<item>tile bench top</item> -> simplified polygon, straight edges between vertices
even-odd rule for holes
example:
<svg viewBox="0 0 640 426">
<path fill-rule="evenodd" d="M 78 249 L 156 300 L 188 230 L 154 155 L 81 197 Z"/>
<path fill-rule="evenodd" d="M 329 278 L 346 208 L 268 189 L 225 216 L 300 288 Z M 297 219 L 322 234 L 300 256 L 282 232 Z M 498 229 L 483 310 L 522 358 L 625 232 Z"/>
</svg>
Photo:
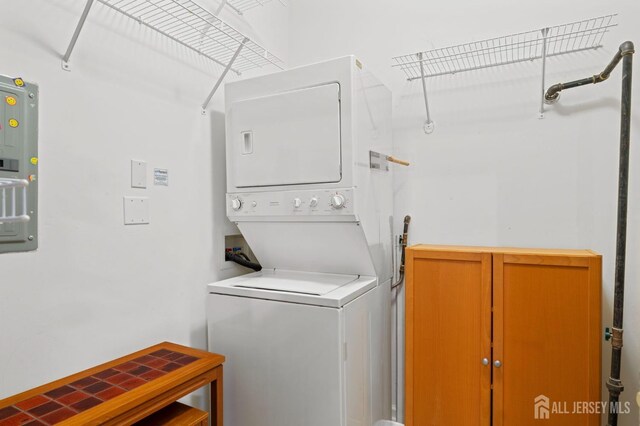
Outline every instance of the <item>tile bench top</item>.
<svg viewBox="0 0 640 426">
<path fill-rule="evenodd" d="M 167 342 L 146 349 L 8 398 L 0 401 L 0 426 L 26 425 L 31 426 L 62 424 L 99 424 L 119 414 L 132 404 L 141 404 L 166 390 L 179 386 L 220 365 L 224 360 L 223 356 L 206 352 Z"/>
</svg>

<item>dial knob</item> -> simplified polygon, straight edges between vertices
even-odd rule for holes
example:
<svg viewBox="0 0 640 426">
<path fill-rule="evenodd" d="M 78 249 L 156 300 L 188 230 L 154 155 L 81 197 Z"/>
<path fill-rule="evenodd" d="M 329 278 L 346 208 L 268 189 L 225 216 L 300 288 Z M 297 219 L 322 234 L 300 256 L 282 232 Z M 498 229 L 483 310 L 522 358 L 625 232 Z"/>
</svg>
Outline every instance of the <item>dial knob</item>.
<svg viewBox="0 0 640 426">
<path fill-rule="evenodd" d="M 293 201 L 294 208 L 300 208 L 302 203 L 301 199 L 296 197 Z"/>
<path fill-rule="evenodd" d="M 316 207 L 318 204 L 318 198 L 316 197 L 312 197 L 309 203 L 310 207 Z"/>
<path fill-rule="evenodd" d="M 240 210 L 242 207 L 242 200 L 241 200 L 238 198 L 233 198 L 231 201 L 231 206 L 233 210 Z"/>
<path fill-rule="evenodd" d="M 337 209 L 344 208 L 345 204 L 345 199 L 343 195 L 341 194 L 336 194 L 331 197 L 331 206 L 335 209 Z"/>
</svg>

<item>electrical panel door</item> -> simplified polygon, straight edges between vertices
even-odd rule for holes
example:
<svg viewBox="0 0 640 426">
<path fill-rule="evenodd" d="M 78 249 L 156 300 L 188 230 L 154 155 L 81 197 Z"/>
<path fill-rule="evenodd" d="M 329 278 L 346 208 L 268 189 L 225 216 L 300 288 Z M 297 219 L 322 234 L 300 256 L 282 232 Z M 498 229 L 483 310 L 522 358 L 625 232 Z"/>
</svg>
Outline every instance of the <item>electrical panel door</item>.
<svg viewBox="0 0 640 426">
<path fill-rule="evenodd" d="M 37 150 L 38 126 L 38 87 L 19 78 L 0 76 L 0 253 L 33 250 L 37 249 L 37 180 L 38 158 Z M 27 189 L 11 186 L 17 183 Z"/>
<path fill-rule="evenodd" d="M 234 102 L 231 107 L 231 127 L 227 134 L 231 142 L 228 146 L 228 159 L 227 163 L 230 168 L 230 177 L 237 188 L 340 182 L 341 176 L 340 87 L 337 82 L 323 85 L 296 90 L 263 97 Z"/>
</svg>

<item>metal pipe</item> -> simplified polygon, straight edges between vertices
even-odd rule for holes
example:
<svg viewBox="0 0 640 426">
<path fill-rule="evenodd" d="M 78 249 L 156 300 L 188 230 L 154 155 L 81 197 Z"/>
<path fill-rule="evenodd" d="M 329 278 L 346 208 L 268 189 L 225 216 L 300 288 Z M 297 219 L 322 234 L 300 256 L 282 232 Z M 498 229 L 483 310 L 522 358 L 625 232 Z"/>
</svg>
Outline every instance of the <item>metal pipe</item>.
<svg viewBox="0 0 640 426">
<path fill-rule="evenodd" d="M 633 42 L 627 41 L 621 44 L 618 51 L 612 60 L 600 74 L 587 78 L 566 83 L 557 84 L 550 87 L 545 94 L 545 99 L 551 102 L 558 100 L 560 91 L 591 83 L 595 84 L 607 80 L 614 68 L 622 60 L 622 84 L 621 107 L 619 164 L 616 245 L 613 324 L 613 336 L 611 340 L 612 350 L 610 376 L 607 381 L 606 385 L 609 392 L 608 415 L 607 426 L 618 426 L 618 414 L 620 410 L 619 397 L 624 388 L 620 378 L 623 341 L 623 323 L 626 250 L 628 190 L 631 111 L 632 77 L 632 59 L 635 52 Z"/>
<path fill-rule="evenodd" d="M 632 41 L 627 41 L 620 45 L 619 49 L 616 53 L 611 61 L 601 73 L 585 78 L 565 83 L 560 83 L 550 86 L 545 94 L 545 103 L 555 103 L 559 97 L 559 93 L 563 90 L 582 86 L 588 84 L 596 84 L 604 81 L 608 79 L 612 71 L 623 58 L 634 53 L 634 47 Z"/>
<path fill-rule="evenodd" d="M 401 256 L 398 280 L 394 283 L 392 283 L 391 290 L 395 290 L 395 361 L 395 397 L 396 419 L 398 421 L 402 421 L 404 420 L 400 414 L 399 388 L 399 359 L 399 331 L 398 327 L 399 321 L 399 313 L 398 298 L 400 289 L 399 286 L 404 282 L 405 260 L 405 251 L 408 241 L 408 229 L 411 219 L 410 215 L 406 215 L 403 224 L 403 233 L 400 240 L 401 252 Z M 392 279 L 395 275 L 395 272 L 392 276 Z"/>
<path fill-rule="evenodd" d="M 632 63 L 634 48 L 632 42 L 627 42 L 620 46 L 620 53 L 623 57 L 620 135 L 620 149 L 618 195 L 617 230 L 614 302 L 612 352 L 610 376 L 606 384 L 609 391 L 609 403 L 608 426 L 616 426 L 618 422 L 619 396 L 624 389 L 620 376 L 621 372 L 621 360 L 623 341 L 623 321 L 624 299 L 626 251 L 627 217 L 628 185 L 630 138 L 631 104 L 632 76 Z M 606 72 L 610 73 L 613 67 L 607 67 Z M 620 61 L 619 57 L 616 63 Z"/>
<path fill-rule="evenodd" d="M 397 287 L 402 284 L 404 278 L 405 264 L 405 251 L 408 241 L 408 229 L 411 218 L 408 214 L 404 217 L 403 232 L 400 243 L 401 245 L 401 257 L 399 269 L 399 277 L 398 281 L 393 284 L 391 288 L 393 289 Z"/>
</svg>

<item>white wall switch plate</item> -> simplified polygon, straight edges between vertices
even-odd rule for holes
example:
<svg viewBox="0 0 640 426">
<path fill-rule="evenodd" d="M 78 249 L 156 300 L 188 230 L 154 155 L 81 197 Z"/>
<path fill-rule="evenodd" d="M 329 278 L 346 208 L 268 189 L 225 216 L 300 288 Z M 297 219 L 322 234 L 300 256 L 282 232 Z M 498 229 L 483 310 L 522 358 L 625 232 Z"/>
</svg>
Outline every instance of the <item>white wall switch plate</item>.
<svg viewBox="0 0 640 426">
<path fill-rule="evenodd" d="M 132 197 L 124 196 L 124 225 L 130 225 L 149 224 L 149 201 L 148 197 Z"/>
<path fill-rule="evenodd" d="M 147 188 L 147 164 L 145 161 L 137 160 L 131 160 L 131 188 Z"/>
</svg>

